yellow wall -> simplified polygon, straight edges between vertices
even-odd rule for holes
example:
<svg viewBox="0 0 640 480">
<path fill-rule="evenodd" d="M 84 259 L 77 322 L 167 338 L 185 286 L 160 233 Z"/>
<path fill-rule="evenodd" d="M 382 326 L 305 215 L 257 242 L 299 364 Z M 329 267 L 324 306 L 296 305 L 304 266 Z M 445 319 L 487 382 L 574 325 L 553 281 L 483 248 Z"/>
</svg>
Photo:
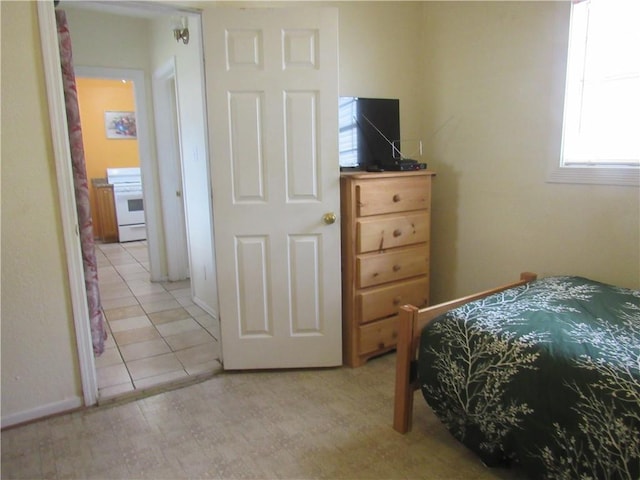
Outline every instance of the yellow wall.
<svg viewBox="0 0 640 480">
<path fill-rule="evenodd" d="M 96 201 L 91 180 L 98 178 L 106 178 L 106 168 L 123 167 L 139 167 L 140 163 L 139 158 L 138 143 L 136 139 L 110 139 L 106 137 L 105 120 L 105 112 L 112 111 L 134 112 L 135 108 L 133 82 L 115 80 L 78 77 L 76 80 L 84 146 L 87 175 L 89 182 L 91 207 L 92 212 L 96 212 Z M 98 232 L 98 223 L 94 220 L 94 235 L 99 238 L 102 232 Z"/>
</svg>

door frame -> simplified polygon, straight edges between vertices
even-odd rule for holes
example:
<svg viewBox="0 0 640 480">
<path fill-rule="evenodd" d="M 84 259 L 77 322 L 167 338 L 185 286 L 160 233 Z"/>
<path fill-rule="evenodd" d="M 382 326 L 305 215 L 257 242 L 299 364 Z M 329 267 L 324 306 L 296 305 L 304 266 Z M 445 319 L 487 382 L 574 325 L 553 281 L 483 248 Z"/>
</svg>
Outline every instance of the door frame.
<svg viewBox="0 0 640 480">
<path fill-rule="evenodd" d="M 54 7 L 53 2 L 37 2 L 37 7 L 46 87 L 54 157 L 56 170 L 60 211 L 67 265 L 69 286 L 76 337 L 83 395 L 85 406 L 94 405 L 97 401 L 98 390 L 94 356 L 91 336 L 82 257 L 74 192 L 73 175 L 70 159 L 71 154 L 66 116 L 66 112 Z"/>
<path fill-rule="evenodd" d="M 186 235 L 186 218 L 184 206 L 184 184 L 182 152 L 180 141 L 179 99 L 176 91 L 178 82 L 175 55 L 152 73 L 152 85 L 156 135 L 156 149 L 158 160 L 158 176 L 160 187 L 160 196 L 163 207 L 161 211 L 163 219 L 165 251 L 173 253 L 166 256 L 168 281 L 181 280 L 189 277 L 191 262 L 191 256 Z M 175 199 L 171 196 L 179 194 L 171 189 L 166 188 L 167 175 L 175 172 L 178 179 L 181 197 L 180 208 L 176 208 Z M 170 167 L 166 161 L 165 152 L 171 152 Z M 173 204 L 168 211 L 166 204 Z"/>
<path fill-rule="evenodd" d="M 71 304 L 84 406 L 92 406 L 98 403 L 98 389 L 95 359 L 93 351 L 85 284 L 83 264 L 74 189 L 73 174 L 70 160 L 71 156 L 64 95 L 54 2 L 36 2 L 44 76 L 50 123 L 52 147 L 57 181 L 60 216 L 68 277 Z M 164 11 L 185 12 L 202 17 L 201 11 L 173 6 L 167 7 L 154 2 L 150 2 L 143 8 L 151 10 L 158 9 Z"/>
</svg>

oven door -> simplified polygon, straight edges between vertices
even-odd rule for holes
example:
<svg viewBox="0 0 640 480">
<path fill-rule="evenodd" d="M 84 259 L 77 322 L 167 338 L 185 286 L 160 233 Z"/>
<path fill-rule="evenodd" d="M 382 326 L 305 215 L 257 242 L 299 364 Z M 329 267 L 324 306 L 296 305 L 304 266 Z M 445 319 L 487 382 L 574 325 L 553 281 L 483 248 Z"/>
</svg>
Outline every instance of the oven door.
<svg viewBox="0 0 640 480">
<path fill-rule="evenodd" d="M 117 220 L 119 226 L 142 224 L 145 223 L 144 207 L 143 203 L 142 192 L 140 188 L 130 187 L 120 187 L 116 185 L 114 188 L 114 194 Z"/>
</svg>

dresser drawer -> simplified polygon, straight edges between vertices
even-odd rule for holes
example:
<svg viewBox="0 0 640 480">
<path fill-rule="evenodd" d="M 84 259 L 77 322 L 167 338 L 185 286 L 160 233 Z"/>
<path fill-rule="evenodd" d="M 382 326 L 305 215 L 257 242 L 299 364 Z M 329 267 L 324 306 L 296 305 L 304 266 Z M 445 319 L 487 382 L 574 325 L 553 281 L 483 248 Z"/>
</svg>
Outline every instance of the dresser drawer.
<svg viewBox="0 0 640 480">
<path fill-rule="evenodd" d="M 430 203 L 430 176 L 420 176 L 408 177 L 380 179 L 374 181 L 364 181 L 356 186 L 357 216 L 366 216 L 424 209 L 429 209 Z"/>
<path fill-rule="evenodd" d="M 366 325 L 359 326 L 359 335 L 358 354 L 362 355 L 391 348 L 397 344 L 398 328 L 398 316 L 395 316 Z"/>
<path fill-rule="evenodd" d="M 407 214 L 381 217 L 362 218 L 357 221 L 356 230 L 356 254 L 376 251 L 427 242 L 430 234 L 430 219 L 429 212 L 422 211 Z"/>
<path fill-rule="evenodd" d="M 378 254 L 367 254 L 357 257 L 356 262 L 356 281 L 357 288 L 365 288 L 421 275 L 427 274 L 429 270 L 429 250 L 428 243 L 420 246 L 393 250 L 386 253 Z"/>
<path fill-rule="evenodd" d="M 420 307 L 427 305 L 429 296 L 429 280 L 427 275 L 418 279 L 400 282 L 387 286 L 370 289 L 366 291 L 360 292 L 356 295 L 359 314 L 358 317 L 360 323 L 366 323 L 377 319 L 387 317 L 398 313 L 399 307 L 406 304 L 410 304 Z"/>
</svg>

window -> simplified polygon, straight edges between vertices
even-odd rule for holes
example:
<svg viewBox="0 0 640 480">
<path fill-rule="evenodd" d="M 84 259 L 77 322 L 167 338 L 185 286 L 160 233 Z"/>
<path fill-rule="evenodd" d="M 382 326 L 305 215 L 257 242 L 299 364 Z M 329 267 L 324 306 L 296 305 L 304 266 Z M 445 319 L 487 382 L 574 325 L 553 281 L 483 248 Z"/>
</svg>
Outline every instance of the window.
<svg viewBox="0 0 640 480">
<path fill-rule="evenodd" d="M 636 0 L 574 0 L 571 13 L 561 164 L 551 175 L 550 180 L 585 183 L 601 183 L 638 185 L 640 176 L 640 3 Z"/>
<path fill-rule="evenodd" d="M 357 115 L 357 102 L 355 97 L 339 97 L 339 162 L 341 167 L 358 167 L 358 150 L 357 127 L 356 119 Z"/>
</svg>

